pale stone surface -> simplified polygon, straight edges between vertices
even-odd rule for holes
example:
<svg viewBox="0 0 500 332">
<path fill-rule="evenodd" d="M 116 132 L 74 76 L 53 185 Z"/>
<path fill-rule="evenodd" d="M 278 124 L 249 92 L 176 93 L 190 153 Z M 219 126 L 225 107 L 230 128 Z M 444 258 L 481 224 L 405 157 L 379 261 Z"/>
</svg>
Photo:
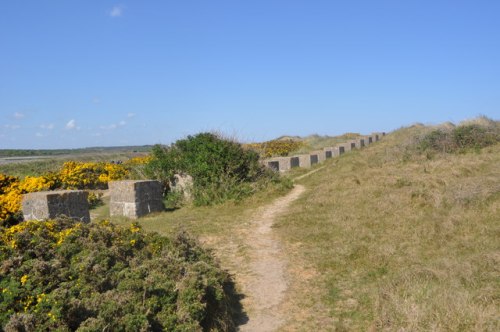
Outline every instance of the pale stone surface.
<svg viewBox="0 0 500 332">
<path fill-rule="evenodd" d="M 276 171 L 278 171 L 283 172 L 291 169 L 292 168 L 291 163 L 291 157 L 276 157 L 274 158 L 266 159 L 265 164 L 268 167 Z"/>
<path fill-rule="evenodd" d="M 181 192 L 185 200 L 191 200 L 192 198 L 193 183 L 193 179 L 190 175 L 186 174 L 175 174 L 174 177 L 173 181 L 170 182 L 170 190 L 173 192 Z"/>
<path fill-rule="evenodd" d="M 311 166 L 311 159 L 309 154 L 305 154 L 301 155 L 295 156 L 299 158 L 299 167 L 308 168 L 312 167 Z"/>
<path fill-rule="evenodd" d="M 340 143 L 339 145 L 338 143 L 339 151 L 340 153 L 340 150 L 343 150 L 342 154 L 343 153 L 351 151 L 351 144 L 349 143 Z"/>
<path fill-rule="evenodd" d="M 326 154 L 324 150 L 319 150 L 311 152 L 311 155 L 317 155 L 318 157 L 318 162 L 321 163 L 325 161 L 326 159 Z"/>
<path fill-rule="evenodd" d="M 333 152 L 334 148 L 335 147 L 326 147 L 324 148 L 323 149 L 323 150 L 325 154 L 325 159 L 328 159 L 333 158 L 334 154 Z"/>
<path fill-rule="evenodd" d="M 141 217 L 153 212 L 160 212 L 164 210 L 163 199 L 163 189 L 160 181 L 148 180 L 137 181 L 133 180 L 126 180 L 124 181 L 115 181 L 109 183 L 110 195 L 110 216 L 123 216 L 134 219 Z"/>
<path fill-rule="evenodd" d="M 39 220 L 52 219 L 62 215 L 84 222 L 90 222 L 90 216 L 87 198 L 89 193 L 81 190 L 60 190 L 58 191 L 49 191 L 30 193 L 23 196 L 22 203 L 22 207 L 23 215 L 25 220 Z"/>
</svg>

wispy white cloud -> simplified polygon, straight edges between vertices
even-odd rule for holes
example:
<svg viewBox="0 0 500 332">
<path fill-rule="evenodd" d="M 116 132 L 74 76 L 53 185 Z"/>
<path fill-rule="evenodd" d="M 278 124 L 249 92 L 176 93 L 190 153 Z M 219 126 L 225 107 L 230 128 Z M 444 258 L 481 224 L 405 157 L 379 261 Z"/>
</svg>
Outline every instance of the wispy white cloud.
<svg viewBox="0 0 500 332">
<path fill-rule="evenodd" d="M 124 9 L 122 5 L 115 5 L 110 11 L 109 13 L 110 17 L 114 18 L 119 17 L 121 17 L 123 14 Z"/>
<path fill-rule="evenodd" d="M 100 129 L 107 130 L 112 130 L 117 128 L 117 125 L 115 124 L 109 124 L 111 125 L 104 126 L 100 126 Z"/>
<path fill-rule="evenodd" d="M 19 112 L 15 112 L 13 115 L 14 118 L 19 120 L 20 119 L 24 118 L 25 116 L 25 114 Z"/>
<path fill-rule="evenodd" d="M 15 130 L 21 128 L 21 126 L 20 125 L 6 124 L 8 125 L 4 125 L 4 126 L 6 129 Z"/>
<path fill-rule="evenodd" d="M 39 132 L 38 131 L 35 135 L 37 137 L 41 137 L 39 138 L 43 137 L 47 136 Z"/>
<path fill-rule="evenodd" d="M 113 130 L 126 125 L 126 121 L 123 121 L 122 119 L 122 121 L 108 125 L 104 126 L 100 126 L 100 129 L 107 130 Z"/>
<path fill-rule="evenodd" d="M 65 126 L 65 129 L 68 130 L 70 130 L 77 129 L 76 122 L 74 119 L 69 120 Z"/>
<path fill-rule="evenodd" d="M 131 118 L 135 116 L 135 113 L 130 112 L 127 114 L 127 118 Z"/>
<path fill-rule="evenodd" d="M 100 98 L 96 97 L 95 96 L 92 100 L 92 103 L 95 104 L 100 104 L 101 102 Z"/>
<path fill-rule="evenodd" d="M 55 127 L 55 125 L 51 123 L 49 124 L 40 124 L 39 128 L 40 127 L 42 129 L 49 130 L 53 130 Z"/>
</svg>

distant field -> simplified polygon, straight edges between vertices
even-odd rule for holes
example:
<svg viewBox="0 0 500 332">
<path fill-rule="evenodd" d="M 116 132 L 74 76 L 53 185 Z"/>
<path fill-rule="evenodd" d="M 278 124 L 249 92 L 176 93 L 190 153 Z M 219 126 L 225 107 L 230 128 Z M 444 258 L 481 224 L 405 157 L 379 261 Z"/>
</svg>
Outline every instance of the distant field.
<svg viewBox="0 0 500 332">
<path fill-rule="evenodd" d="M 88 154 L 101 153 L 134 152 L 146 152 L 150 151 L 151 147 L 149 144 L 144 146 L 131 146 L 109 147 L 94 147 L 75 149 L 0 149 L 0 158 L 17 157 L 35 157 L 52 156 L 77 155 Z"/>
<path fill-rule="evenodd" d="M 62 166 L 64 162 L 69 160 L 80 161 L 124 161 L 137 156 L 142 156 L 146 154 L 150 151 L 151 146 L 143 146 L 139 147 L 96 148 L 71 150 L 21 150 L 24 155 L 12 156 L 4 156 L 10 153 L 5 151 L 15 151 L 13 150 L 0 150 L 0 156 L 3 152 L 3 157 L 0 157 L 0 173 L 9 175 L 22 177 L 27 176 L 38 176 L 48 172 L 56 171 Z M 43 153 L 37 155 L 33 153 L 43 151 Z M 72 153 L 64 153 L 70 151 Z M 34 155 L 29 155 L 31 152 Z"/>
</svg>

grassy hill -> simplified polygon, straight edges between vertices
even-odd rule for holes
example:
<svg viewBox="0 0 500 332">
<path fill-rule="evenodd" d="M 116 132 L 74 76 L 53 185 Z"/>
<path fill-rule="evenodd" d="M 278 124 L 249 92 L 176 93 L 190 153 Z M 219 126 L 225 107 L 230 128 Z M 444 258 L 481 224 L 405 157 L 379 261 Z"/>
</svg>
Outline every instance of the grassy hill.
<svg viewBox="0 0 500 332">
<path fill-rule="evenodd" d="M 278 223 L 276 229 L 286 244 L 290 255 L 293 278 L 292 288 L 296 311 L 292 314 L 295 319 L 288 327 L 310 330 L 324 330 L 326 325 L 331 330 L 401 330 L 422 331 L 437 330 L 460 331 L 470 330 L 481 331 L 498 330 L 500 259 L 499 253 L 500 207 L 500 144 L 463 153 L 423 153 L 418 148 L 418 139 L 436 129 L 418 125 L 395 131 L 367 149 L 350 153 L 332 161 L 323 169 L 299 182 L 309 189 Z"/>
</svg>

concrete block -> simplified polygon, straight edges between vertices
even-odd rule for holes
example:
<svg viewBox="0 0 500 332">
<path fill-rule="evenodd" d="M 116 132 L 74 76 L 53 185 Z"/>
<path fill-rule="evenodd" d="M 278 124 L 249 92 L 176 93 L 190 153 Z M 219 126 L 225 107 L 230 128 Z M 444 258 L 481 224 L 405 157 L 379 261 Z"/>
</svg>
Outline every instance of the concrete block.
<svg viewBox="0 0 500 332">
<path fill-rule="evenodd" d="M 304 154 L 302 155 L 294 156 L 299 158 L 299 167 L 306 168 L 310 168 L 311 166 L 311 156 L 308 154 Z"/>
<path fill-rule="evenodd" d="M 186 174 L 175 174 L 172 181 L 170 181 L 170 190 L 173 192 L 177 192 L 182 194 L 185 200 L 191 201 L 193 197 L 192 198 L 193 184 L 193 179 L 190 175 Z"/>
<path fill-rule="evenodd" d="M 291 157 L 278 157 L 274 158 L 268 159 L 266 161 L 266 166 L 274 170 L 282 172 L 290 170 L 292 168 L 291 163 Z"/>
<path fill-rule="evenodd" d="M 126 180 L 124 181 L 114 181 L 109 183 L 110 195 L 110 216 L 123 216 L 134 219 L 138 218 L 153 212 L 160 212 L 164 210 L 163 199 L 163 187 L 159 181 L 149 180 L 136 181 L 134 180 Z"/>
<path fill-rule="evenodd" d="M 310 162 L 311 166 L 319 163 L 319 156 L 316 154 L 310 154 Z"/>
<path fill-rule="evenodd" d="M 329 159 L 334 157 L 334 151 L 333 153 L 334 147 L 326 147 L 324 148 L 323 149 L 323 150 L 325 154 L 325 159 Z"/>
<path fill-rule="evenodd" d="M 318 157 L 318 163 L 321 163 L 325 161 L 326 159 L 326 155 L 324 150 L 319 150 L 309 153 L 312 155 L 317 155 Z"/>
<path fill-rule="evenodd" d="M 339 151 L 340 153 L 340 148 L 343 148 L 343 153 L 351 151 L 351 144 L 349 143 L 340 143 L 339 145 L 338 143 Z"/>
<path fill-rule="evenodd" d="M 368 145 L 373 143 L 374 141 L 373 137 L 371 136 L 366 136 L 365 139 L 365 144 Z"/>
<path fill-rule="evenodd" d="M 277 172 L 278 172 L 280 167 L 279 162 L 278 160 L 266 160 L 266 166 L 271 169 Z"/>
<path fill-rule="evenodd" d="M 24 195 L 22 201 L 22 211 L 25 220 L 39 220 L 52 219 L 57 217 L 63 215 L 82 222 L 90 222 L 90 216 L 87 198 L 88 196 L 88 192 L 80 190 L 61 190 L 57 191 L 49 191 L 29 193 Z"/>
<path fill-rule="evenodd" d="M 290 164 L 291 168 L 301 167 L 300 166 L 300 158 L 295 156 L 290 158 Z"/>
</svg>

